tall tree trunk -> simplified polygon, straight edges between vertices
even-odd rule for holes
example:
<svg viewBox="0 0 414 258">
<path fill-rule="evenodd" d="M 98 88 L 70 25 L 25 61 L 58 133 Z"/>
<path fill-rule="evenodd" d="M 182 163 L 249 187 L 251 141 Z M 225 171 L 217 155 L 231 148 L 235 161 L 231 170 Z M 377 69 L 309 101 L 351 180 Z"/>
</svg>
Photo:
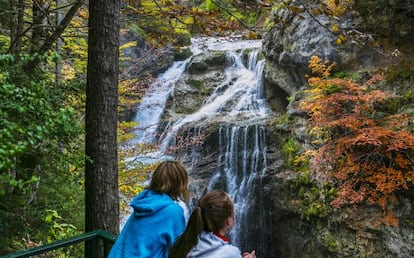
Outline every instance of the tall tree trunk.
<svg viewBox="0 0 414 258">
<path fill-rule="evenodd" d="M 14 42 L 16 41 L 17 35 L 16 30 L 17 32 L 16 17 L 16 11 L 15 0 L 9 0 L 9 8 L 10 6 L 9 14 L 9 18 L 10 36 L 10 43 L 9 52 L 13 54 L 16 52 Z"/>
<path fill-rule="evenodd" d="M 11 37 L 10 44 L 8 52 L 12 54 L 19 53 L 21 49 L 22 45 L 22 37 L 23 37 L 25 33 L 24 28 L 24 13 L 25 7 L 24 0 L 18 0 L 17 7 L 15 1 L 16 0 L 10 0 L 10 4 L 11 8 L 10 7 L 12 17 L 9 18 L 14 20 L 10 20 L 11 33 Z M 17 18 L 17 24 L 16 21 L 16 16 Z"/>
<path fill-rule="evenodd" d="M 14 47 L 16 52 L 20 52 L 20 50 L 22 46 L 22 39 L 24 32 L 24 11 L 25 7 L 24 0 L 19 0 L 17 8 L 18 8 L 17 13 L 17 25 L 16 36 L 15 45 Z"/>
<path fill-rule="evenodd" d="M 61 74 L 62 68 L 62 63 L 60 58 L 59 57 L 56 61 L 55 72 L 55 81 L 58 85 L 61 81 L 62 73 Z M 62 14 L 60 9 L 57 9 L 56 14 L 56 28 L 59 26 L 62 20 Z M 59 36 L 56 40 L 56 51 L 59 55 L 60 54 L 62 46 L 62 40 Z M 59 8 L 61 4 L 61 0 L 55 0 L 57 8 Z"/>
<path fill-rule="evenodd" d="M 32 24 L 31 50 L 31 53 L 36 53 L 40 48 L 43 44 L 45 39 L 47 36 L 47 10 L 49 6 L 47 1 L 43 0 L 33 0 L 32 11 L 33 15 Z"/>
<path fill-rule="evenodd" d="M 85 184 L 85 230 L 90 231 L 98 229 L 102 229 L 115 234 L 119 233 L 119 205 L 117 151 L 117 110 L 118 102 L 119 54 L 120 8 L 120 0 L 89 0 L 89 7 L 88 65 L 87 70 L 86 109 L 86 149 Z M 85 250 L 85 257 L 90 257 L 91 246 L 87 244 Z"/>
</svg>

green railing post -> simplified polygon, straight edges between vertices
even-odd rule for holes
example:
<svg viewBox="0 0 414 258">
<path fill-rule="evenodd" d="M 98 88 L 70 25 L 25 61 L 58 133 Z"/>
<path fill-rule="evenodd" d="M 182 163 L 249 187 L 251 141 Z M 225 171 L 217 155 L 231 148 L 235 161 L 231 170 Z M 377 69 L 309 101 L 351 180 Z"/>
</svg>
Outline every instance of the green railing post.
<svg viewBox="0 0 414 258">
<path fill-rule="evenodd" d="M 65 240 L 57 241 L 45 245 L 22 251 L 11 254 L 0 256 L 0 258 L 25 258 L 44 253 L 59 249 L 68 246 L 75 245 L 81 242 L 93 241 L 93 256 L 88 258 L 98 258 L 99 253 L 102 253 L 103 253 L 105 258 L 109 253 L 110 249 L 116 238 L 117 237 L 105 231 L 101 230 L 95 230 L 97 231 L 88 232 Z M 100 246 L 103 246 L 102 252 L 98 250 Z M 103 241 L 102 245 L 99 242 Z"/>
</svg>

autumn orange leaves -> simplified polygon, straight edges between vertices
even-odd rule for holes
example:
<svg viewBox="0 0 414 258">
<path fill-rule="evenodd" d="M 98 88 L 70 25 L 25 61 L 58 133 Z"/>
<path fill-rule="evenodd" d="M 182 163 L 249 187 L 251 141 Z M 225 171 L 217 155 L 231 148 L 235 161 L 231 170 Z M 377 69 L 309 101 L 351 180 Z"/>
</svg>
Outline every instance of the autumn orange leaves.
<svg viewBox="0 0 414 258">
<path fill-rule="evenodd" d="M 378 90 L 371 90 L 370 85 L 384 80 L 382 74 L 376 74 L 366 83 L 362 85 L 355 83 L 351 79 L 331 78 L 331 72 L 335 64 L 323 63 L 319 57 L 313 56 L 308 64 L 314 75 L 308 79 L 310 89 L 306 90 L 307 96 L 301 107 L 309 114 L 312 136 L 316 148 L 312 161 L 311 171 L 322 171 L 329 180 L 333 182 L 337 189 L 337 195 L 331 204 L 335 207 L 342 207 L 348 205 L 370 204 L 381 208 L 382 214 L 377 222 L 389 225 L 398 226 L 398 221 L 391 210 L 396 201 L 399 192 L 413 188 L 414 172 L 414 136 L 410 127 L 413 121 L 413 117 L 407 114 L 399 113 L 397 109 L 387 107 L 398 101 L 400 97 Z"/>
</svg>

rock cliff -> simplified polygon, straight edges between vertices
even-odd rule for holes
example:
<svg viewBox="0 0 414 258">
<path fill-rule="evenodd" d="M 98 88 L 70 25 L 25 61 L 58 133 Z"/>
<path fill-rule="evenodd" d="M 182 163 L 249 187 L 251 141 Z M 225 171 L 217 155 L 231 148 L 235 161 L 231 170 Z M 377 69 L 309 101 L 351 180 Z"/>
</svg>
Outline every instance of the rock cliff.
<svg viewBox="0 0 414 258">
<path fill-rule="evenodd" d="M 263 53 L 266 59 L 265 75 L 266 87 L 270 100 L 278 96 L 277 92 L 284 92 L 290 97 L 291 101 L 286 111 L 286 119 L 278 123 L 268 135 L 269 154 L 274 158 L 269 158 L 268 171 L 268 184 L 265 189 L 271 214 L 272 238 L 274 255 L 269 257 L 409 257 L 414 257 L 414 246 L 413 193 L 402 196 L 395 210 L 400 220 L 400 227 L 373 226 L 372 215 L 379 211 L 371 207 L 353 209 L 331 210 L 326 202 L 326 191 L 315 181 L 309 181 L 290 169 L 284 161 L 282 152 L 283 146 L 289 139 L 293 139 L 302 150 L 309 148 L 306 132 L 306 116 L 296 108 L 302 99 L 302 89 L 307 86 L 306 75 L 310 73 L 307 66 L 311 55 L 317 55 L 323 59 L 336 63 L 336 69 L 353 73 L 367 74 L 389 63 L 393 56 L 380 47 L 378 42 L 394 42 L 393 47 L 388 46 L 388 50 L 407 45 L 412 35 L 403 32 L 412 25 L 412 9 L 401 10 L 400 6 L 414 6 L 410 1 L 398 1 L 400 5 L 386 1 L 383 3 L 393 15 L 397 13 L 405 15 L 405 20 L 401 18 L 398 31 L 382 31 L 381 40 L 373 38 L 370 33 L 378 30 L 381 25 L 384 30 L 384 24 L 375 23 L 375 15 L 386 15 L 373 1 L 359 3 L 353 11 L 349 11 L 334 19 L 322 13 L 314 14 L 308 11 L 312 8 L 303 1 L 291 1 L 296 11 L 288 8 L 281 8 L 274 13 L 275 26 L 263 37 Z M 338 26 L 347 38 L 348 42 L 338 42 L 339 33 L 332 31 L 333 26 Z M 354 34 L 362 28 L 357 39 L 351 40 Z M 369 8 L 369 2 L 376 7 L 377 12 Z M 383 40 L 392 33 L 394 40 Z M 413 50 L 405 47 L 404 51 L 408 55 Z M 388 85 L 388 90 L 395 89 Z"/>
</svg>

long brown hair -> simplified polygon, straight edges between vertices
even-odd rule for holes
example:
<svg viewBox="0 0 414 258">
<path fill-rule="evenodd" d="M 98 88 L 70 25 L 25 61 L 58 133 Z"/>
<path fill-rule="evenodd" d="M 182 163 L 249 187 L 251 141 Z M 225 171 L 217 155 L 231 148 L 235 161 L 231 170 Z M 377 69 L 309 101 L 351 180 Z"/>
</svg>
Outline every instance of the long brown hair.
<svg viewBox="0 0 414 258">
<path fill-rule="evenodd" d="M 170 258 L 185 258 L 188 253 L 197 243 L 197 236 L 203 231 L 218 232 L 226 226 L 226 221 L 229 217 L 234 216 L 234 205 L 229 195 L 225 192 L 221 190 L 214 190 L 204 195 L 199 201 L 199 205 L 193 211 L 191 215 L 187 226 L 184 232 L 176 241 L 170 249 Z"/>
<path fill-rule="evenodd" d="M 165 193 L 175 200 L 182 198 L 182 200 L 188 203 L 189 199 L 188 182 L 188 174 L 186 169 L 177 161 L 169 160 L 170 161 L 165 161 L 158 165 L 153 174 L 150 184 L 148 188 L 159 193 Z"/>
</svg>

